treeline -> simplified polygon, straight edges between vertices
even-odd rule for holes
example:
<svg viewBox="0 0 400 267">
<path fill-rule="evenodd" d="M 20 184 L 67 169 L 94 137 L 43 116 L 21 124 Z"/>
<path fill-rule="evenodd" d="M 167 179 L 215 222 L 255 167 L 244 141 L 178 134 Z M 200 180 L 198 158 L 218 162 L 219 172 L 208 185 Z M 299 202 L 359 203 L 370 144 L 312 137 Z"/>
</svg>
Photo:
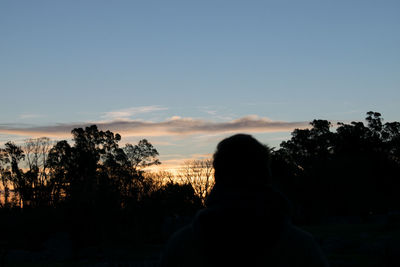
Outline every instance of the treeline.
<svg viewBox="0 0 400 267">
<path fill-rule="evenodd" d="M 147 167 L 160 164 L 157 150 L 145 138 L 135 145 L 127 144 L 123 147 L 118 146 L 122 136 L 108 131 L 101 131 L 94 125 L 86 128 L 77 128 L 72 130 L 72 145 L 65 140 L 53 143 L 46 137 L 26 140 L 22 147 L 8 141 L 0 151 L 0 180 L 2 188 L 1 208 L 20 207 L 26 208 L 45 207 L 57 207 L 66 203 L 73 205 L 116 209 L 128 209 L 136 206 L 161 190 L 172 186 L 185 186 L 188 195 L 196 205 L 203 203 L 213 185 L 212 159 L 187 161 L 178 172 L 173 174 L 168 172 L 148 173 L 143 170 Z M 310 123 L 310 128 L 293 130 L 291 140 L 282 142 L 279 149 L 272 149 L 272 170 L 275 185 L 291 199 L 295 206 L 295 211 L 305 217 L 328 215 L 361 215 L 399 210 L 400 198 L 400 122 L 384 122 L 379 112 L 367 112 L 366 122 L 337 123 L 334 127 L 328 120 L 315 120 Z M 9 194 L 11 188 L 15 194 Z"/>
<path fill-rule="evenodd" d="M 204 205 L 204 201 L 213 185 L 212 160 L 187 161 L 176 174 L 166 172 L 150 173 L 145 171 L 146 167 L 160 164 L 157 150 L 145 138 L 135 145 L 129 144 L 119 147 L 121 136 L 108 131 L 101 131 L 95 125 L 85 128 L 72 129 L 72 142 L 60 141 L 53 143 L 47 138 L 30 139 L 20 146 L 8 141 L 0 151 L 1 212 L 4 216 L 0 224 L 1 229 L 14 229 L 3 235 L 4 239 L 9 234 L 9 240 L 15 239 L 15 233 L 21 234 L 21 238 L 39 239 L 54 231 L 70 232 L 77 245 L 107 240 L 130 237 L 130 242 L 160 242 L 164 239 L 166 218 L 190 217 Z M 366 122 L 339 123 L 335 125 L 325 120 L 313 120 L 308 129 L 293 130 L 291 139 L 281 143 L 280 149 L 271 149 L 272 157 L 271 168 L 275 186 L 283 192 L 293 203 L 293 218 L 296 223 L 314 223 L 330 216 L 342 216 L 351 215 L 366 219 L 372 214 L 386 213 L 400 209 L 400 122 L 384 122 L 379 112 L 367 112 Z M 33 232 L 30 224 L 35 225 Z"/>
<path fill-rule="evenodd" d="M 0 228 L 9 230 L 3 234 L 3 240 L 13 243 L 26 243 L 28 247 L 36 247 L 50 235 L 55 232 L 66 232 L 70 234 L 76 247 L 86 246 L 112 240 L 119 242 L 126 237 L 130 243 L 161 242 L 169 232 L 162 229 L 166 218 L 180 216 L 192 216 L 203 204 L 202 200 L 206 193 L 203 185 L 198 184 L 198 174 L 208 169 L 203 166 L 207 161 L 193 161 L 186 164 L 188 169 L 177 178 L 166 172 L 151 174 L 143 170 L 147 167 L 160 164 L 157 151 L 147 139 L 140 140 L 137 145 L 127 144 L 123 147 L 118 146 L 122 136 L 108 131 L 102 131 L 94 125 L 89 127 L 72 129 L 72 144 L 64 140 L 53 143 L 47 138 L 30 139 L 20 146 L 8 141 L 0 151 L 0 175 L 2 188 L 1 201 L 2 199 Z"/>
<path fill-rule="evenodd" d="M 338 123 L 335 131 L 331 131 L 332 125 L 328 120 L 315 120 L 310 123 L 311 129 L 295 129 L 290 140 L 282 142 L 279 150 L 273 152 L 273 173 L 277 186 L 288 195 L 294 205 L 295 219 L 299 222 L 306 223 L 317 222 L 324 218 L 331 216 L 357 216 L 366 220 L 370 215 L 387 213 L 400 210 L 400 122 L 388 122 L 384 123 L 380 113 L 371 111 L 367 113 L 366 124 L 362 122 Z"/>
<path fill-rule="evenodd" d="M 121 139 L 121 135 L 99 130 L 96 125 L 84 128 L 72 129 L 73 142 L 72 146 L 65 140 L 59 141 L 53 145 L 49 139 L 45 137 L 27 140 L 22 146 L 18 146 L 12 142 L 7 142 L 4 149 L 0 149 L 0 172 L 3 191 L 2 200 L 2 207 L 20 207 L 24 208 L 47 207 L 57 207 L 65 203 L 81 206 L 117 209 L 128 209 L 161 188 L 164 184 L 154 180 L 157 176 L 147 175 L 143 169 L 150 166 L 160 164 L 157 150 L 146 139 L 140 140 L 137 145 L 127 144 L 121 149 L 118 144 Z M 10 187 L 14 193 L 10 199 Z M 169 182 L 173 183 L 174 179 L 169 178 Z M 162 177 L 157 177 L 159 181 Z"/>
</svg>

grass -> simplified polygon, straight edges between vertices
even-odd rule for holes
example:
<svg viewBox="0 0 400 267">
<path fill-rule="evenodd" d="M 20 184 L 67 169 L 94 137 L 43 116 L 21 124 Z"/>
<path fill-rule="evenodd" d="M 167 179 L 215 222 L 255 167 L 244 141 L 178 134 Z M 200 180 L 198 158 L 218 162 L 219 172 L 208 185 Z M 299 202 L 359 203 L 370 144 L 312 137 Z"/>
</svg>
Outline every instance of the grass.
<svg viewBox="0 0 400 267">
<path fill-rule="evenodd" d="M 364 224 L 338 224 L 316 225 L 301 227 L 305 230 L 313 234 L 325 251 L 329 261 L 330 261 L 332 266 L 385 266 L 386 257 L 385 254 L 385 247 L 388 240 L 394 240 L 400 243 L 400 227 L 393 225 L 395 226 L 388 227 L 387 225 L 374 223 L 366 223 Z M 328 242 L 337 243 L 336 247 L 330 248 Z"/>
</svg>

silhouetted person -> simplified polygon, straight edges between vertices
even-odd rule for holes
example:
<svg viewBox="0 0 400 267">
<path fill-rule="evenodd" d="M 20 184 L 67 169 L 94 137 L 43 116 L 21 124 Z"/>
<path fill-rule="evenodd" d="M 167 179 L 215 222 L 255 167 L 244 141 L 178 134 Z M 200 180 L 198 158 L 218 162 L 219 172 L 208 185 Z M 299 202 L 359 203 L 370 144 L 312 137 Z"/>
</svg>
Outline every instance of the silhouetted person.
<svg viewBox="0 0 400 267">
<path fill-rule="evenodd" d="M 269 148 L 260 143 L 250 135 L 238 134 L 223 140 L 218 144 L 213 163 L 215 171 L 215 185 L 206 202 L 206 208 L 198 212 L 193 222 L 173 235 L 166 246 L 161 261 L 161 266 L 325 266 L 329 266 L 319 247 L 311 235 L 292 225 L 289 220 L 290 210 L 290 204 L 283 195 L 270 186 L 271 179 L 269 166 L 270 158 Z"/>
</svg>

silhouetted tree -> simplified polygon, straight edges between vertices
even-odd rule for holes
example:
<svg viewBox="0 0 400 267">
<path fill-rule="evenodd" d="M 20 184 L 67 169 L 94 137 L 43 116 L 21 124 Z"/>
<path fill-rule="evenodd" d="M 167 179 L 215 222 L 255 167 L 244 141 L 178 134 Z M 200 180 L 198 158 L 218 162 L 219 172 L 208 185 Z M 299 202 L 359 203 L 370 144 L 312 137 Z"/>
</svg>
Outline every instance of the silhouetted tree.
<svg viewBox="0 0 400 267">
<path fill-rule="evenodd" d="M 63 140 L 58 142 L 50 149 L 47 162 L 48 167 L 50 170 L 49 177 L 50 175 L 49 184 L 51 191 L 53 205 L 57 205 L 60 201 L 65 199 L 70 192 L 68 188 L 69 187 L 73 168 L 73 164 L 72 149 L 67 141 Z"/>
<path fill-rule="evenodd" d="M 9 183 L 11 179 L 11 173 L 9 165 L 9 158 L 5 149 L 0 149 L 0 173 L 2 186 L 4 194 L 3 193 L 4 199 L 4 206 L 6 207 L 8 206 L 9 192 L 10 194 L 9 187 Z"/>
<path fill-rule="evenodd" d="M 151 185 L 147 183 L 149 181 L 145 181 L 143 174 L 144 174 L 143 169 L 150 166 L 155 165 L 161 164 L 157 157 L 159 155 L 158 151 L 154 148 L 152 144 L 145 139 L 139 141 L 138 145 L 126 144 L 123 150 L 126 160 L 124 166 L 128 172 L 128 176 L 121 180 L 123 191 L 126 198 L 130 198 L 135 201 L 139 200 L 143 196 L 141 195 L 147 194 L 150 190 Z"/>
<path fill-rule="evenodd" d="M 138 145 L 126 144 L 124 151 L 126 153 L 127 157 L 129 163 L 131 168 L 137 171 L 145 167 L 161 164 L 157 157 L 159 154 L 157 150 L 145 139 L 139 141 Z"/>
<path fill-rule="evenodd" d="M 30 199 L 31 192 L 29 188 L 26 187 L 26 182 L 23 175 L 23 171 L 19 168 L 19 164 L 21 160 L 23 160 L 25 156 L 23 151 L 20 146 L 15 145 L 13 142 L 7 142 L 4 149 L 6 161 L 10 166 L 11 173 L 10 181 L 15 192 L 19 193 L 20 201 L 20 205 L 25 205 L 27 200 Z"/>
<path fill-rule="evenodd" d="M 201 199 L 196 193 L 192 186 L 189 184 L 167 183 L 158 190 L 152 193 L 151 199 L 158 207 L 158 209 L 162 209 L 161 213 L 165 215 L 173 216 L 184 215 L 193 215 L 195 211 L 201 207 L 202 205 Z"/>
<path fill-rule="evenodd" d="M 385 212 L 389 209 L 400 208 L 399 199 L 393 188 L 399 188 L 399 182 L 396 174 L 400 169 L 398 153 L 400 125 L 398 122 L 384 123 L 379 112 L 367 112 L 367 125 L 361 122 L 339 123 L 335 133 L 330 131 L 331 123 L 324 120 L 313 120 L 311 129 L 295 129 L 290 140 L 281 143 L 281 149 L 273 153 L 277 167 L 273 168 L 274 174 L 280 187 L 287 191 L 289 196 L 296 201 L 298 206 L 302 211 L 306 221 L 314 220 L 318 217 L 329 215 L 365 215 L 371 212 Z"/>
<path fill-rule="evenodd" d="M 212 159 L 202 159 L 200 160 L 189 160 L 185 161 L 179 170 L 178 177 L 183 183 L 191 185 L 194 190 L 196 195 L 204 201 L 207 197 L 211 190 L 214 184 L 213 174 L 214 174 L 213 168 Z"/>
<path fill-rule="evenodd" d="M 47 169 L 48 166 L 47 161 L 49 153 L 52 143 L 48 137 L 42 137 L 38 138 L 27 139 L 23 145 L 23 149 L 25 156 L 24 160 L 27 164 L 28 169 L 24 175 L 27 189 L 28 190 L 32 191 L 31 199 L 30 200 L 30 204 L 34 206 L 38 206 L 49 205 L 51 200 L 51 193 L 49 185 Z"/>
<path fill-rule="evenodd" d="M 172 172 L 168 171 L 158 171 L 156 172 L 148 172 L 144 174 L 144 179 L 146 183 L 150 185 L 149 191 L 151 195 L 151 193 L 158 190 L 167 183 L 173 183 L 177 179 L 176 178 Z"/>
</svg>

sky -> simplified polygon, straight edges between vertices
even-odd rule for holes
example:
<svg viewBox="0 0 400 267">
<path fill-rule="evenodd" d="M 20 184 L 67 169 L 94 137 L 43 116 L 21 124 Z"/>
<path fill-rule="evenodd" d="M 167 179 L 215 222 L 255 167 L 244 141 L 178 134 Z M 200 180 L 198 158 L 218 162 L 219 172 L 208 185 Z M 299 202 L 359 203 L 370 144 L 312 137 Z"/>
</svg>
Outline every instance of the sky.
<svg viewBox="0 0 400 267">
<path fill-rule="evenodd" d="M 122 143 L 134 143 L 146 137 L 157 149 L 165 167 L 179 164 L 185 159 L 208 157 L 214 152 L 216 144 L 225 137 L 239 132 L 252 134 L 262 142 L 274 147 L 289 138 L 292 129 L 305 127 L 314 119 L 349 122 L 353 120 L 362 121 L 369 110 L 381 112 L 385 121 L 400 121 L 400 1 L 338 0 L 294 1 L 242 1 L 228 0 L 176 1 L 130 0 L 105 1 L 99 0 L 39 1 L 22 1 L 2 0 L 0 6 L 0 145 L 9 140 L 20 142 L 29 137 L 49 136 L 55 140 L 68 139 L 73 128 L 94 124 L 122 135 Z"/>
</svg>

